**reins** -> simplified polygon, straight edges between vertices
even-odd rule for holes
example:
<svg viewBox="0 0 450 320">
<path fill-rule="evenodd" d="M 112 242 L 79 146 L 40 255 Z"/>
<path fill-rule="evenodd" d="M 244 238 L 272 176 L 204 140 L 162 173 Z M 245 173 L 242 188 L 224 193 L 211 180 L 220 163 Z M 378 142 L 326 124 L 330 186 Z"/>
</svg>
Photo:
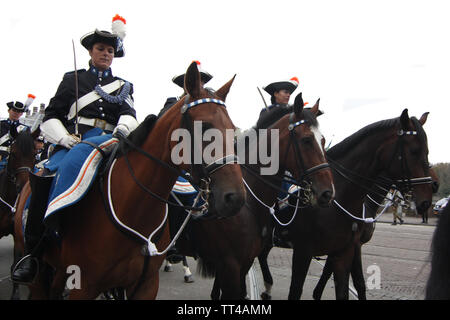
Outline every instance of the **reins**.
<svg viewBox="0 0 450 320">
<path fill-rule="evenodd" d="M 399 138 L 396 143 L 396 146 L 392 155 L 389 163 L 393 163 L 398 152 L 400 150 L 399 160 L 401 161 L 402 174 L 406 173 L 407 178 L 394 180 L 384 177 L 378 177 L 377 179 L 373 179 L 366 177 L 346 168 L 332 159 L 328 158 L 328 161 L 334 170 L 347 180 L 359 187 L 366 190 L 369 193 L 373 193 L 381 197 L 384 201 L 388 200 L 381 212 L 373 218 L 371 217 L 365 218 L 366 206 L 363 202 L 362 214 L 361 218 L 352 214 L 334 199 L 333 201 L 335 205 L 352 218 L 367 223 L 372 223 L 377 221 L 393 203 L 393 200 L 386 197 L 390 187 L 397 189 L 406 186 L 409 190 L 413 185 L 428 184 L 432 184 L 432 178 L 430 177 L 408 178 L 411 174 L 404 155 L 403 138 L 406 135 L 418 135 L 417 131 L 409 131 L 399 130 L 397 134 Z M 383 190 L 384 194 L 376 193 L 371 187 L 359 182 L 350 176 L 355 177 Z M 373 202 L 381 206 L 383 206 L 374 200 L 367 194 L 366 196 Z"/>
<path fill-rule="evenodd" d="M 114 225 L 124 233 L 144 245 L 143 254 L 152 256 L 157 255 L 163 255 L 170 247 L 173 243 L 162 252 L 158 251 L 155 244 L 152 239 L 155 235 L 166 223 L 168 212 L 168 204 L 180 207 L 186 210 L 195 211 L 205 211 L 208 206 L 195 207 L 197 201 L 195 201 L 194 206 L 183 206 L 169 201 L 148 189 L 136 176 L 127 156 L 127 152 L 124 151 L 124 143 L 128 144 L 131 148 L 160 165 L 170 170 L 174 173 L 193 183 L 191 176 L 182 172 L 181 170 L 155 157 L 136 145 L 127 138 L 119 136 L 119 142 L 112 152 L 113 157 L 109 159 L 100 177 L 100 190 L 106 210 L 109 213 Z M 164 219 L 158 227 L 152 232 L 148 238 L 144 236 L 140 233 L 121 222 L 115 212 L 111 192 L 111 177 L 117 158 L 113 158 L 117 153 L 118 147 L 120 147 L 129 172 L 134 181 L 143 191 L 162 202 L 166 204 L 166 210 Z M 205 171 L 208 175 L 218 170 L 227 164 L 237 162 L 236 155 L 224 157 L 214 161 L 206 166 Z M 183 106 L 181 110 L 182 114 L 187 114 L 186 111 L 190 108 L 205 103 L 216 103 L 220 105 L 225 105 L 222 101 L 215 99 L 200 99 Z M 204 193 L 209 193 L 209 181 L 205 181 L 206 185 L 195 188 L 200 191 L 196 199 L 202 198 L 207 199 Z M 103 189 L 103 177 L 108 169 L 107 194 L 106 196 Z"/>
<path fill-rule="evenodd" d="M 295 210 L 292 217 L 289 222 L 283 223 L 276 217 L 275 210 L 276 202 L 271 206 L 266 204 L 257 196 L 244 179 L 243 180 L 246 187 L 255 199 L 263 206 L 268 209 L 270 213 L 281 226 L 287 226 L 295 219 L 299 206 L 300 201 L 305 202 L 305 197 L 300 196 L 300 190 L 311 191 L 303 187 L 306 184 L 309 188 L 309 184 L 304 179 L 308 176 L 313 174 L 318 171 L 329 168 L 329 163 L 323 163 L 310 168 L 306 169 L 301 155 L 301 152 L 295 130 L 294 130 L 297 126 L 308 123 L 308 121 L 304 119 L 294 122 L 295 113 L 294 112 L 290 114 L 288 127 L 289 133 L 289 139 L 288 146 L 285 153 L 284 160 L 286 164 L 289 152 L 292 144 L 294 150 L 295 160 L 299 171 L 303 171 L 299 182 L 283 173 L 283 179 L 276 176 L 272 177 L 272 179 L 278 180 L 278 183 L 287 182 L 298 186 L 297 195 L 288 192 L 288 197 L 292 197 L 296 199 Z M 242 164 L 240 165 L 255 177 L 271 188 L 280 192 L 286 193 L 286 190 L 262 177 L 249 166 Z"/>
</svg>

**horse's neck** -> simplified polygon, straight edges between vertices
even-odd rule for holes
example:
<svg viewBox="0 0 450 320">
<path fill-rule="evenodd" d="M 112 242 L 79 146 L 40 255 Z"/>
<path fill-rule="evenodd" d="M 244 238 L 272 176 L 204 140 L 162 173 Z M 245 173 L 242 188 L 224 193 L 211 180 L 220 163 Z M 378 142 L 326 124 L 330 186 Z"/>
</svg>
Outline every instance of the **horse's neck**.
<svg viewBox="0 0 450 320">
<path fill-rule="evenodd" d="M 177 178 L 176 174 L 157 161 L 146 156 L 135 150 L 130 150 L 126 156 L 137 180 L 144 184 L 146 188 L 162 197 L 166 199 Z M 162 130 L 155 125 L 140 148 L 147 153 L 162 162 L 172 166 L 170 159 L 169 141 L 170 135 L 167 130 Z M 160 205 L 164 204 L 161 201 L 150 195 L 139 186 L 137 182 L 130 178 L 131 174 L 128 174 L 129 184 L 124 192 L 129 192 L 130 194 L 137 193 L 142 195 L 142 199 Z M 126 168 L 126 172 L 130 170 L 123 156 L 118 159 L 121 166 Z"/>
<path fill-rule="evenodd" d="M 6 169 L 5 169 L 0 172 L 0 196 L 3 200 L 8 201 L 9 201 L 16 196 L 15 187 L 15 186 L 8 177 Z"/>
<path fill-rule="evenodd" d="M 362 145 L 358 145 L 350 152 L 332 161 L 339 165 L 333 167 L 333 174 L 336 191 L 336 195 L 335 200 L 339 202 L 342 205 L 355 210 L 361 210 L 369 189 L 374 187 L 373 181 L 378 177 L 380 173 L 376 155 L 377 145 L 373 144 L 370 148 L 365 147 Z"/>
<path fill-rule="evenodd" d="M 272 206 L 276 202 L 279 191 L 267 184 L 267 181 L 276 186 L 281 188 L 281 178 L 284 172 L 279 168 L 284 166 L 280 162 L 275 175 L 263 175 L 262 165 L 259 158 L 260 154 L 260 146 L 259 139 L 257 139 L 256 143 L 251 144 L 245 143 L 245 166 L 249 169 L 243 168 L 242 170 L 243 176 L 251 190 L 254 192 L 257 197 L 267 205 Z M 254 157 L 256 154 L 257 160 L 255 164 Z M 282 161 L 280 152 L 278 159 Z M 252 170 L 253 174 L 247 171 Z M 269 164 L 273 166 L 273 163 Z M 252 198 L 256 198 L 253 195 Z"/>
</svg>

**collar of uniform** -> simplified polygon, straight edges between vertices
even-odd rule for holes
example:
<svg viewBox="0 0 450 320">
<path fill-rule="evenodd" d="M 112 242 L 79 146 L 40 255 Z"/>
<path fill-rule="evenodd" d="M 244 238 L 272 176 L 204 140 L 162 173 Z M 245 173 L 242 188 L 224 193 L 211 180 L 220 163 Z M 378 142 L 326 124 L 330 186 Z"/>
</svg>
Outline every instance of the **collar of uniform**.
<svg viewBox="0 0 450 320">
<path fill-rule="evenodd" d="M 95 67 L 91 65 L 89 71 L 90 72 L 98 78 L 106 78 L 112 76 L 112 73 L 111 68 L 108 69 L 104 71 L 103 72 L 98 69 Z"/>
<path fill-rule="evenodd" d="M 7 119 L 7 122 L 8 124 L 17 125 L 20 123 L 18 122 L 20 121 L 16 120 Z"/>
</svg>

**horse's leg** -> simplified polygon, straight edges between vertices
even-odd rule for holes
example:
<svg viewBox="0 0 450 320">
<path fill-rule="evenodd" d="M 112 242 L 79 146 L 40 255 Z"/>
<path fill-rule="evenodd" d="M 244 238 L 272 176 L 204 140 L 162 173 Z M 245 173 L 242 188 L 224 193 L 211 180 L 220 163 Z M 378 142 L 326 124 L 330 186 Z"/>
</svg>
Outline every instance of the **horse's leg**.
<svg viewBox="0 0 450 320">
<path fill-rule="evenodd" d="M 252 265 L 241 268 L 240 282 L 241 292 L 240 300 L 249 300 L 250 298 L 247 293 L 247 288 L 246 277 L 248 273 L 252 266 Z"/>
<path fill-rule="evenodd" d="M 311 262 L 312 256 L 303 250 L 299 249 L 294 246 L 293 252 L 292 263 L 292 273 L 291 282 L 290 286 L 288 300 L 299 300 L 301 296 L 303 289 L 304 282 Z"/>
<path fill-rule="evenodd" d="M 217 276 L 215 276 L 215 278 L 212 290 L 210 296 L 212 300 L 219 300 L 220 298 L 220 293 L 221 293 L 219 281 Z"/>
<path fill-rule="evenodd" d="M 333 268 L 331 260 L 332 258 L 328 256 L 325 264 L 320 278 L 313 292 L 313 298 L 316 300 L 320 300 L 322 296 L 326 284 L 331 276 L 333 272 Z"/>
<path fill-rule="evenodd" d="M 264 281 L 265 291 L 261 293 L 261 298 L 264 300 L 271 300 L 271 291 L 273 284 L 273 279 L 271 275 L 267 260 L 269 254 L 272 247 L 271 245 L 267 245 L 263 250 L 258 257 L 258 259 L 263 277 Z"/>
<path fill-rule="evenodd" d="M 224 262 L 217 268 L 216 275 L 216 279 L 218 276 L 220 286 L 222 293 L 221 298 L 222 300 L 239 299 L 241 298 L 241 293 L 240 268 L 237 261 L 232 261 Z"/>
<path fill-rule="evenodd" d="M 356 245 L 355 248 L 355 252 L 352 265 L 351 274 L 354 286 L 357 291 L 359 300 L 366 300 L 366 288 L 363 270 L 361 252 L 361 245 Z"/>
<path fill-rule="evenodd" d="M 172 265 L 166 258 L 165 263 L 166 261 L 165 265 L 164 270 L 166 272 L 172 272 L 173 270 Z"/>
<path fill-rule="evenodd" d="M 189 265 L 188 265 L 186 256 L 183 256 L 183 260 L 182 260 L 184 272 L 184 279 L 185 283 L 190 283 L 194 282 L 193 277 L 192 279 L 192 274 L 190 270 Z"/>
<path fill-rule="evenodd" d="M 334 259 L 333 260 L 333 266 L 335 287 L 336 297 L 337 300 L 349 300 L 349 280 L 354 254 L 354 246 L 352 245 Z"/>
<path fill-rule="evenodd" d="M 163 262 L 162 257 L 151 257 L 149 263 L 145 278 L 141 284 L 137 284 L 130 288 L 126 288 L 128 299 L 139 300 L 155 300 L 159 289 L 159 270 Z M 137 285 L 140 287 L 136 290 L 135 287 Z M 134 295 L 131 298 L 130 295 Z"/>
</svg>

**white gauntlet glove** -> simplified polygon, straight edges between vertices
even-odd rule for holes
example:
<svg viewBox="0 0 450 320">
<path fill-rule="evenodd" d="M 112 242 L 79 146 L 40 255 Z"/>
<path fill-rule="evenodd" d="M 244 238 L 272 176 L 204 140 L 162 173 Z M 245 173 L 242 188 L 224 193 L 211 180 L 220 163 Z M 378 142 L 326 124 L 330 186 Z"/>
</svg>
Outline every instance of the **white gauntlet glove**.
<svg viewBox="0 0 450 320">
<path fill-rule="evenodd" d="M 113 131 L 113 136 L 122 135 L 123 137 L 127 137 L 130 133 L 132 131 L 138 126 L 138 122 L 137 121 L 133 116 L 127 115 L 122 115 L 120 117 L 117 125 Z"/>
<path fill-rule="evenodd" d="M 69 134 L 69 133 L 59 119 L 53 118 L 41 123 L 40 128 L 41 132 L 46 140 L 52 143 L 58 144 L 70 149 L 81 141 L 74 136 Z"/>
<path fill-rule="evenodd" d="M 70 149 L 80 142 L 81 141 L 74 136 L 72 135 L 65 135 L 63 138 L 62 137 L 58 143 L 58 144 L 63 146 L 66 148 Z"/>
</svg>

